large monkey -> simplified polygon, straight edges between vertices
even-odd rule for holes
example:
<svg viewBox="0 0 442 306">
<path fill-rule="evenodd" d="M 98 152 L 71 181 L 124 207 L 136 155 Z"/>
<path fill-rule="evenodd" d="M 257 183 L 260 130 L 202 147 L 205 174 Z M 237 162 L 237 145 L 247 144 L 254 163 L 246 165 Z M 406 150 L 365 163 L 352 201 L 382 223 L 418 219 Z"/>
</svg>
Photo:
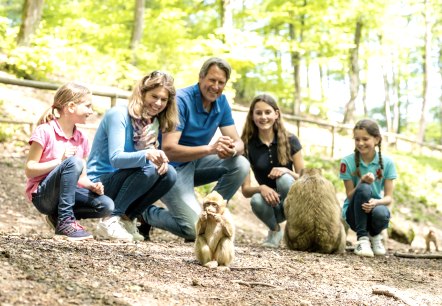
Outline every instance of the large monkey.
<svg viewBox="0 0 442 306">
<path fill-rule="evenodd" d="M 342 253 L 345 251 L 346 239 L 345 229 L 341 220 L 341 208 L 336 196 L 334 187 L 330 181 L 323 177 L 320 169 L 302 169 L 300 178 L 292 185 L 284 204 L 284 210 L 287 222 L 286 225 L 284 239 L 289 249 L 303 251 L 325 253 Z"/>
<path fill-rule="evenodd" d="M 230 212 L 226 206 L 227 202 L 218 192 L 213 191 L 204 198 L 203 203 L 203 210 L 196 224 L 196 230 L 195 253 L 198 260 L 201 264 L 209 268 L 224 267 L 228 267 L 234 259 L 234 232 L 235 230 L 233 220 Z"/>
</svg>

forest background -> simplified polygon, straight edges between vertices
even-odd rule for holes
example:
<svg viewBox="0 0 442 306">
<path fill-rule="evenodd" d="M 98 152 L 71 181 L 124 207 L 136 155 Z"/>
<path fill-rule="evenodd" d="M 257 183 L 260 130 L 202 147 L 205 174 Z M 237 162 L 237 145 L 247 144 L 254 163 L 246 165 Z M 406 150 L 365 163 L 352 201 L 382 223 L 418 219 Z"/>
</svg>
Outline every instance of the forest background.
<svg viewBox="0 0 442 306">
<path fill-rule="evenodd" d="M 233 104 L 247 106 L 256 94 L 267 92 L 277 97 L 284 113 L 334 123 L 352 124 L 361 117 L 371 117 L 379 122 L 384 132 L 397 133 L 421 143 L 429 143 L 441 149 L 442 141 L 442 0 L 372 0 L 368 1 L 346 0 L 285 1 L 277 0 L 209 0 L 201 1 L 181 0 L 116 0 L 102 1 L 80 0 L 0 0 L 0 71 L 13 77 L 59 84 L 73 80 L 84 82 L 95 88 L 109 87 L 130 90 L 136 80 L 153 70 L 166 70 L 174 76 L 177 88 L 195 84 L 202 61 L 211 56 L 226 58 L 232 66 L 233 72 L 225 92 Z M 433 157 L 392 151 L 399 168 L 401 180 L 396 185 L 396 201 L 411 220 L 441 224 L 442 198 L 442 159 Z M 327 161 L 319 156 L 306 156 L 309 166 L 317 166 L 329 170 L 328 177 L 341 192 L 343 187 L 336 175 L 336 161 Z M 7 143 L 13 134 L 7 125 L 0 125 L 0 140 Z M 0 107 L 5 108 L 8 100 L 0 98 Z M 417 172 L 428 178 L 422 185 Z M 97 114 L 103 114 L 106 108 L 97 107 Z"/>
</svg>

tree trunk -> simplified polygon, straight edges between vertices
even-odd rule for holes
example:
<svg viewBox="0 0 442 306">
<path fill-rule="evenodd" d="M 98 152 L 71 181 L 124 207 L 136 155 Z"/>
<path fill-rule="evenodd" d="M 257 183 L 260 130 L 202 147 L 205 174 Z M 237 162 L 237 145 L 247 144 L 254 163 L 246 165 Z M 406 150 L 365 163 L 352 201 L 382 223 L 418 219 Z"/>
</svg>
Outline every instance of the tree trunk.
<svg viewBox="0 0 442 306">
<path fill-rule="evenodd" d="M 31 37 L 35 32 L 40 22 L 42 14 L 43 8 L 44 0 L 25 0 L 22 11 L 22 22 L 17 38 L 17 46 L 28 46 L 30 42 Z"/>
<path fill-rule="evenodd" d="M 439 110 L 439 119 L 441 136 L 439 141 L 439 145 L 440 143 L 442 146 L 442 95 L 441 95 L 439 100 L 440 105 Z M 442 48 L 439 48 L 439 71 L 442 78 Z M 439 45 L 442 45 L 442 40 L 439 40 Z"/>
<path fill-rule="evenodd" d="M 301 92 L 300 69 L 300 53 L 297 51 L 292 50 L 291 53 L 291 60 L 293 68 L 294 86 L 294 93 L 293 114 L 296 115 L 300 115 L 300 107 L 302 102 L 301 97 Z M 289 30 L 291 42 L 295 40 L 295 31 L 294 26 L 293 24 L 289 24 Z"/>
<path fill-rule="evenodd" d="M 130 46 L 129 46 L 131 50 L 135 50 L 137 46 L 140 42 L 142 38 L 143 34 L 144 18 L 144 14 L 145 0 L 135 0 L 134 17 L 134 25 L 132 31 L 131 37 Z"/>
<path fill-rule="evenodd" d="M 361 18 L 359 18 L 356 24 L 355 34 L 354 39 L 354 47 L 350 51 L 350 67 L 349 71 L 350 85 L 350 99 L 346 105 L 345 110 L 343 123 L 350 123 L 354 122 L 355 101 L 357 97 L 358 93 L 359 85 L 359 65 L 358 61 L 359 57 L 359 49 L 361 37 L 362 28 L 363 24 Z"/>
<path fill-rule="evenodd" d="M 392 132 L 391 119 L 391 111 L 390 90 L 390 85 L 388 81 L 388 74 L 386 70 L 386 66 L 388 65 L 384 65 L 383 70 L 384 91 L 385 96 L 384 103 L 384 107 L 385 115 L 387 130 L 388 132 Z"/>
<path fill-rule="evenodd" d="M 423 93 L 422 95 L 423 99 L 422 103 L 421 114 L 419 124 L 419 131 L 417 137 L 417 142 L 424 142 L 425 138 L 426 120 L 427 103 L 430 99 L 429 94 L 429 76 L 431 61 L 431 24 L 429 16 L 429 5 L 427 0 L 425 2 L 425 46 L 423 56 Z"/>
<path fill-rule="evenodd" d="M 362 97 L 362 101 L 363 107 L 364 117 L 367 117 L 368 115 L 367 98 L 367 84 L 368 83 L 364 82 L 362 84 L 361 82 L 363 95 Z"/>
<path fill-rule="evenodd" d="M 393 71 L 392 84 L 393 95 L 392 95 L 394 100 L 393 104 L 392 119 L 392 133 L 399 133 L 400 112 L 399 87 L 400 89 L 399 82 L 399 66 L 395 74 L 395 71 Z M 394 68 L 397 65 L 393 65 Z"/>
<path fill-rule="evenodd" d="M 222 27 L 224 35 L 223 40 L 224 44 L 228 44 L 232 41 L 233 27 L 233 20 L 232 9 L 231 0 L 221 0 L 221 5 L 222 13 L 221 11 L 222 21 Z"/>
</svg>

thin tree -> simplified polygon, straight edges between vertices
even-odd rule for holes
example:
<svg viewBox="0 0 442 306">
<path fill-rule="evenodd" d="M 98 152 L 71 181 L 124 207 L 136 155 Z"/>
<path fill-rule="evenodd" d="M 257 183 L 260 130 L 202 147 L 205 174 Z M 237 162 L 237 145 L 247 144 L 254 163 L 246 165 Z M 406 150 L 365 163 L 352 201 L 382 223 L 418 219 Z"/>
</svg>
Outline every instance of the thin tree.
<svg viewBox="0 0 442 306">
<path fill-rule="evenodd" d="M 424 50 L 422 58 L 423 58 L 423 92 L 422 96 L 423 98 L 422 103 L 421 114 L 419 122 L 419 129 L 417 137 L 417 142 L 424 142 L 425 131 L 426 127 L 426 119 L 427 103 L 430 99 L 429 92 L 429 75 L 431 63 L 431 39 L 432 35 L 431 30 L 432 26 L 431 21 L 429 4 L 427 0 L 424 0 L 424 9 L 425 31 L 425 35 L 424 39 L 425 43 Z"/>
<path fill-rule="evenodd" d="M 143 35 L 144 17 L 145 0 L 135 0 L 134 17 L 134 25 L 132 31 L 131 37 L 130 46 L 129 46 L 131 50 L 135 50 L 137 46 L 140 42 L 142 38 Z"/>
<path fill-rule="evenodd" d="M 345 110 L 344 116 L 343 123 L 350 123 L 354 121 L 355 102 L 357 97 L 360 83 L 359 76 L 359 62 L 358 64 L 359 56 L 359 49 L 363 24 L 361 16 L 359 17 L 356 23 L 354 38 L 354 46 L 350 50 L 350 67 L 349 71 L 350 85 L 350 98 L 346 105 Z"/>
<path fill-rule="evenodd" d="M 30 43 L 31 37 L 35 32 L 39 25 L 42 15 L 44 0 L 25 0 L 22 11 L 22 21 L 19 32 L 17 36 L 17 46 L 28 46 Z"/>
<path fill-rule="evenodd" d="M 224 44 L 228 44 L 232 41 L 233 29 L 233 18 L 231 0 L 221 0 L 220 4 L 221 16 L 221 26 L 223 30 L 223 40 Z"/>
</svg>

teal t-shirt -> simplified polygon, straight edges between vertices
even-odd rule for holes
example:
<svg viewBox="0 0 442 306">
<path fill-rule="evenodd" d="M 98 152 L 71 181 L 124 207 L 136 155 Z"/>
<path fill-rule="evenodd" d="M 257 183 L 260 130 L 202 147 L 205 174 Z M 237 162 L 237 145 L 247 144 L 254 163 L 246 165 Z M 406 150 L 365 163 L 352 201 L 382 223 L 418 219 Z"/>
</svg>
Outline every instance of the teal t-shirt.
<svg viewBox="0 0 442 306">
<path fill-rule="evenodd" d="M 371 184 L 372 190 L 372 198 L 379 199 L 383 198 L 384 183 L 386 179 L 397 179 L 397 173 L 392 159 L 387 156 L 382 156 L 384 168 L 383 179 L 377 179 Z M 340 177 L 343 181 L 350 180 L 353 182 L 355 187 L 361 179 L 357 176 L 352 174 L 356 172 L 355 153 L 353 153 L 341 159 L 340 170 Z M 377 176 L 377 172 L 380 168 L 378 151 L 373 159 L 368 165 L 360 159 L 360 169 L 361 177 L 366 174 L 372 172 L 376 178 Z M 346 219 L 346 212 L 350 201 L 346 198 L 343 205 L 342 214 L 343 218 Z"/>
</svg>

